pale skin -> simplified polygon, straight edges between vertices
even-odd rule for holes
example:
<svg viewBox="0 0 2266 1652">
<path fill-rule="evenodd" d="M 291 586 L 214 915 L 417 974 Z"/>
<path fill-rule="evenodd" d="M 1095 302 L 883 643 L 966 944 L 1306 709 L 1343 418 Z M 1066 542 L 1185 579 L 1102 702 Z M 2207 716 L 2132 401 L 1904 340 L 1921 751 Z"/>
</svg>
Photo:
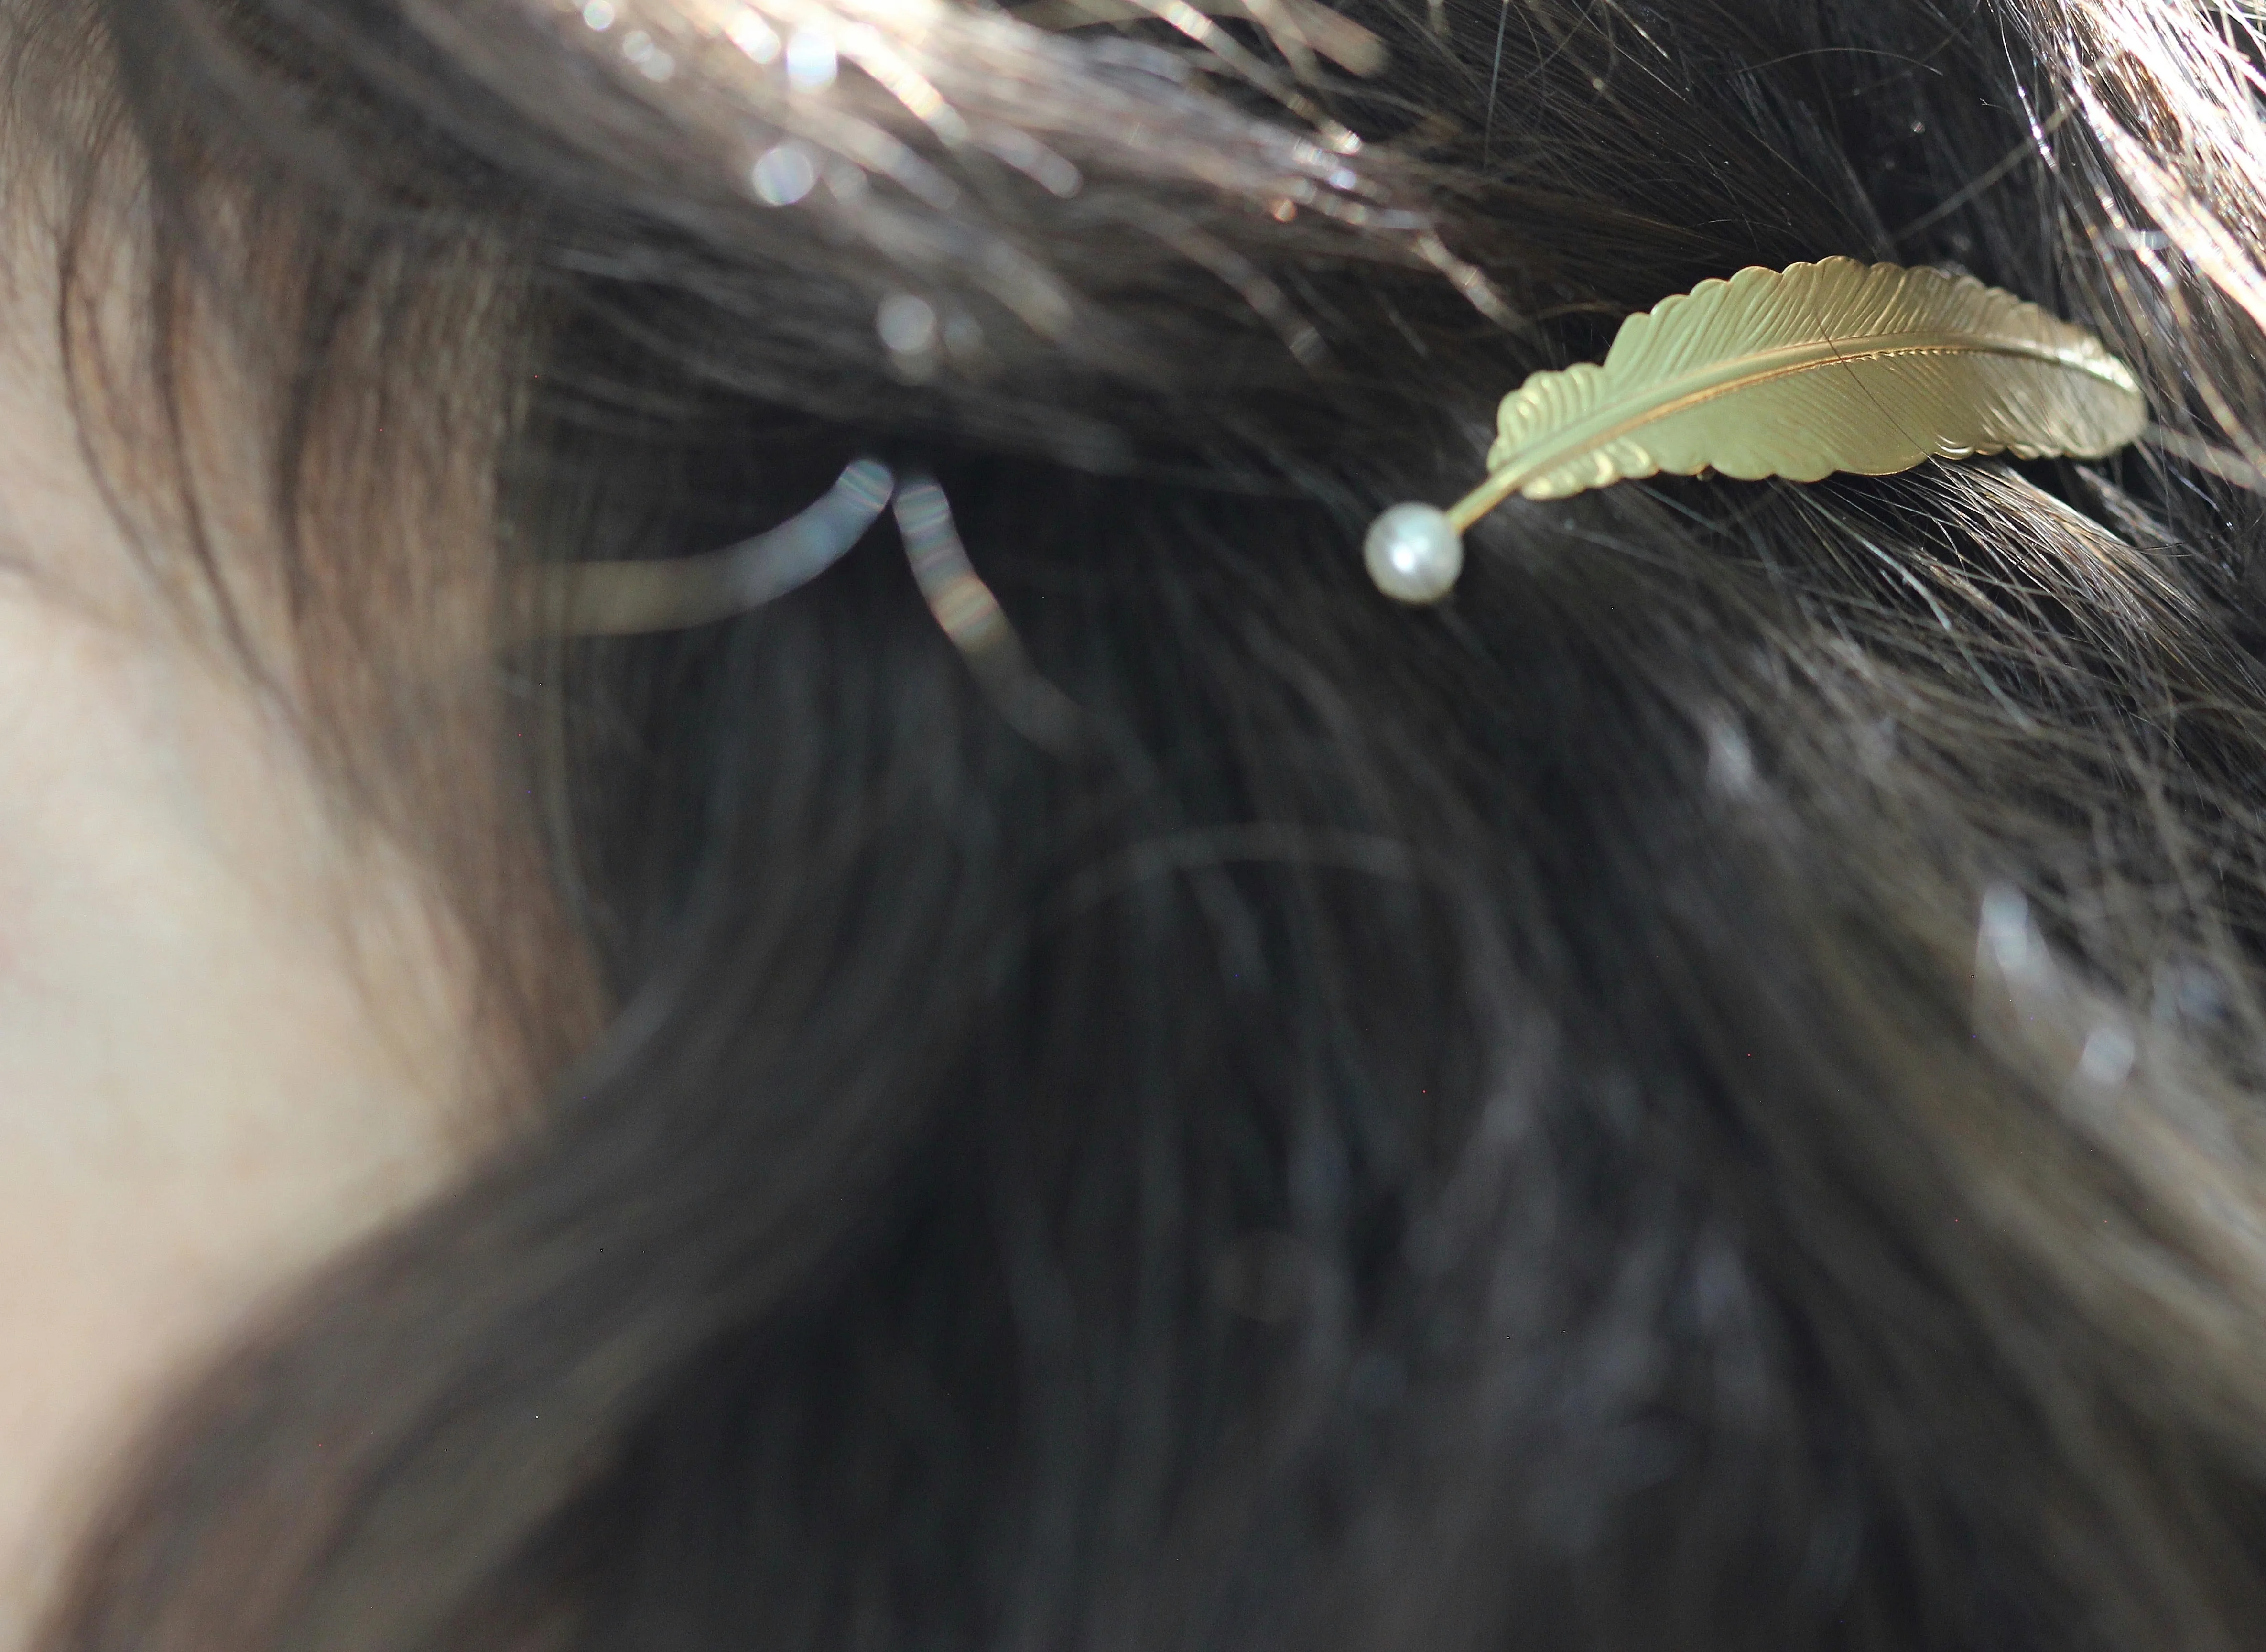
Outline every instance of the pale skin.
<svg viewBox="0 0 2266 1652">
<path fill-rule="evenodd" d="M 34 278 L 9 297 L 0 335 L 0 1652 L 18 1652 L 107 1469 L 166 1390 L 293 1283 L 442 1187 L 462 1161 L 471 1034 L 462 950 L 435 896 L 406 857 L 349 838 L 288 727 L 212 640 L 182 625 L 143 578 L 84 460 L 61 387 L 51 313 Z"/>
</svg>

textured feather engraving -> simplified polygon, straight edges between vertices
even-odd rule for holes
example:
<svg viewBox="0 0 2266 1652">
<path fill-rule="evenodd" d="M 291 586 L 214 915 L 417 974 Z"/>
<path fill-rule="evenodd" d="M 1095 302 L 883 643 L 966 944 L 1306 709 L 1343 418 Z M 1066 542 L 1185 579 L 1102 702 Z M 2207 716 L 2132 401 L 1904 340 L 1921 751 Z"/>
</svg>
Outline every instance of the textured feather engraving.
<svg viewBox="0 0 2266 1652">
<path fill-rule="evenodd" d="M 1448 514 L 1459 530 L 1512 492 L 1543 500 L 1659 472 L 1815 480 L 1838 471 L 1885 475 L 1927 459 L 2006 451 L 2022 457 L 2101 457 L 2136 439 L 2145 423 L 2145 405 L 2134 374 L 2087 332 L 1975 278 L 1835 257 L 1774 271 L 1754 267 L 1668 299 L 1623 323 L 1604 362 L 1535 374 L 1502 403 L 1488 484 Z"/>
</svg>

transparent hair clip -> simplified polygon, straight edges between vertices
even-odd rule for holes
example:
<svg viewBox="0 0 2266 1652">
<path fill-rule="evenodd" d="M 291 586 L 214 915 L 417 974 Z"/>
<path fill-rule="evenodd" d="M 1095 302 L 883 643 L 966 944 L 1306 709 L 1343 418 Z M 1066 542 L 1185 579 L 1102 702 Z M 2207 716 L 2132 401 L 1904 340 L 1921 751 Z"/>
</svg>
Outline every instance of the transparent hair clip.
<svg viewBox="0 0 2266 1652">
<path fill-rule="evenodd" d="M 827 493 L 783 524 L 725 549 L 693 557 L 647 561 L 599 563 L 538 570 L 535 603 L 538 626 L 552 634 L 586 637 L 629 635 L 685 628 L 722 620 L 774 601 L 817 577 L 860 540 L 893 497 L 896 480 L 888 467 L 872 458 L 859 458 L 845 467 Z"/>
<path fill-rule="evenodd" d="M 717 552 L 682 559 L 603 563 L 539 570 L 533 604 L 539 631 L 564 637 L 625 636 L 679 629 L 728 619 L 784 596 L 817 577 L 858 544 L 884 509 L 892 506 L 913 576 L 932 614 L 1003 716 L 1034 742 L 1059 753 L 1074 745 L 1080 720 L 1076 705 L 1035 671 L 996 596 L 971 565 L 939 484 L 924 473 L 900 481 L 888 466 L 868 457 L 848 464 L 825 495 L 776 528 Z"/>
<path fill-rule="evenodd" d="M 988 585 L 977 575 L 962 545 L 942 488 L 932 477 L 917 474 L 909 477 L 894 501 L 895 516 L 914 576 L 936 621 L 960 652 L 1002 716 L 1034 743 L 1060 755 L 1076 743 L 1082 720 L 1076 705 L 1032 667 L 1020 640 Z"/>
</svg>

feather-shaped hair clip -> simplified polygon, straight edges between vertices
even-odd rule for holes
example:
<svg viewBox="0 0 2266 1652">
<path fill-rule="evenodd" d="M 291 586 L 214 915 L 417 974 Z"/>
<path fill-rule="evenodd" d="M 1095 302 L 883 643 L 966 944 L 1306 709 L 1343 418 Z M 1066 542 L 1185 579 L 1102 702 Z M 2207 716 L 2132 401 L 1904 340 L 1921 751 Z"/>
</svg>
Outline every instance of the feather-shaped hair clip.
<svg viewBox="0 0 2266 1652">
<path fill-rule="evenodd" d="M 1462 570 L 1462 532 L 1513 493 L 1548 500 L 1660 472 L 1816 480 L 1838 471 L 1886 475 L 1933 458 L 2007 451 L 2022 457 L 2104 456 L 2138 438 L 2145 424 L 2145 405 L 2135 375 L 2090 333 L 1975 278 L 1833 257 L 1776 271 L 1754 267 L 1668 299 L 1624 321 L 1604 362 L 1536 373 L 1502 402 L 1485 482 L 1444 511 L 1427 504 L 1399 504 L 1380 515 L 1366 537 L 1365 562 L 1380 589 L 1406 603 L 1432 603 L 1451 589 Z"/>
</svg>

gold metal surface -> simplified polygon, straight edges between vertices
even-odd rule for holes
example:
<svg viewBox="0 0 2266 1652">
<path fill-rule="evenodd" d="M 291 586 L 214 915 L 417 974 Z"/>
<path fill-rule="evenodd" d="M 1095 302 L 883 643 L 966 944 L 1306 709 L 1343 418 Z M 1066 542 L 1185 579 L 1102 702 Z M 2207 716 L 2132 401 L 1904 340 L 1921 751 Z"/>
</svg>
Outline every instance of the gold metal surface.
<svg viewBox="0 0 2266 1652">
<path fill-rule="evenodd" d="M 1488 480 L 1446 513 L 1459 532 L 1514 493 L 1546 500 L 1659 472 L 1815 480 L 1838 471 L 1886 475 L 1927 459 L 2006 451 L 2022 457 L 2102 457 L 2138 438 L 2146 423 L 2145 404 L 2134 374 L 2091 333 L 2005 291 L 1933 269 L 1866 264 L 1838 257 L 1773 271 L 1754 267 L 1668 299 L 1624 322 L 1604 362 L 1535 374 L 1502 403 Z"/>
</svg>

